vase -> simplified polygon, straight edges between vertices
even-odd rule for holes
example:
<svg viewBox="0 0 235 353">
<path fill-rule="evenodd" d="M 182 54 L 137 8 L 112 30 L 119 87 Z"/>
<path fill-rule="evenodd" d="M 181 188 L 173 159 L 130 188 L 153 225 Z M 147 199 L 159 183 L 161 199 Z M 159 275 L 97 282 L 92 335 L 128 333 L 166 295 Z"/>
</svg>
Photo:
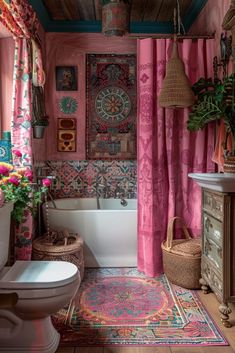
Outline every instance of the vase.
<svg viewBox="0 0 235 353">
<path fill-rule="evenodd" d="M 37 125 L 33 127 L 33 137 L 37 139 L 42 139 L 44 136 L 45 126 Z"/>
<path fill-rule="evenodd" d="M 0 209 L 0 219 L 1 239 L 1 245 L 0 254 L 1 252 L 0 261 L 0 268 L 2 268 L 7 263 L 8 259 L 9 249 L 10 235 L 11 215 L 12 209 L 13 211 L 14 202 L 11 201 L 4 204 Z"/>
<path fill-rule="evenodd" d="M 227 174 L 234 174 L 235 172 L 235 156 L 226 156 L 224 159 L 224 173 Z"/>
<path fill-rule="evenodd" d="M 4 204 L 5 199 L 3 191 L 0 189 L 0 209 Z"/>
<path fill-rule="evenodd" d="M 14 226 L 14 254 L 15 260 L 20 260 L 29 261 L 31 260 L 32 250 L 32 246 L 33 224 L 33 219 L 31 214 L 28 209 L 24 209 L 24 217 L 21 222 L 22 223 L 15 223 Z"/>
</svg>

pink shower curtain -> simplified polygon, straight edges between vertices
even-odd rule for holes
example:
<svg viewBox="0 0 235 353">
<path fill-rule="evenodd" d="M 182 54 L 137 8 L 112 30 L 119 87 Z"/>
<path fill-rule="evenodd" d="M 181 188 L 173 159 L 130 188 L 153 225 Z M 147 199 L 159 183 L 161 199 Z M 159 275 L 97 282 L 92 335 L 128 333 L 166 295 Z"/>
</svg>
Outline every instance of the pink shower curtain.
<svg viewBox="0 0 235 353">
<path fill-rule="evenodd" d="M 190 133 L 187 129 L 187 124 L 189 109 L 164 109 L 159 106 L 158 97 L 165 73 L 165 69 L 173 42 L 168 39 L 143 39 L 138 41 L 138 158 L 138 269 L 151 277 L 162 273 L 162 264 L 161 243 L 166 237 L 168 219 L 175 215 L 183 217 L 188 227 L 194 235 L 200 235 L 201 223 L 200 206 L 201 190 L 187 175 L 191 172 L 212 172 L 216 169 L 211 159 L 214 146 L 214 126 L 210 125 L 203 130 L 196 133 Z M 202 77 L 213 77 L 213 40 L 198 39 L 196 42 L 186 38 L 179 46 L 179 53 L 185 65 L 185 70 L 192 84 Z"/>
</svg>

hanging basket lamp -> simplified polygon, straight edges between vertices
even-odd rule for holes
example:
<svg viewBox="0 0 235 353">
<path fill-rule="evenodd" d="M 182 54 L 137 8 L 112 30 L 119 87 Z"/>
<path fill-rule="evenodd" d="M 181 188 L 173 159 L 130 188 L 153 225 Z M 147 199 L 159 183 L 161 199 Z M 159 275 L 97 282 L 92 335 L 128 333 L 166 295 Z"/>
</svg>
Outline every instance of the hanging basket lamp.
<svg viewBox="0 0 235 353">
<path fill-rule="evenodd" d="M 184 64 L 180 57 L 179 57 L 176 31 L 178 27 L 178 35 L 180 35 L 181 24 L 179 0 L 177 0 L 177 8 L 174 9 L 174 39 L 171 57 L 169 61 L 166 66 L 166 75 L 163 81 L 162 88 L 159 97 L 159 102 L 162 107 L 169 108 L 183 108 L 191 106 L 194 102 L 195 98 L 193 91 L 192 91 L 190 82 L 185 72 Z"/>
<path fill-rule="evenodd" d="M 130 8 L 128 0 L 103 0 L 102 5 L 102 34 L 109 36 L 122 36 L 129 32 L 130 20 Z"/>
<path fill-rule="evenodd" d="M 191 106 L 194 102 L 195 98 L 193 91 L 192 91 L 190 82 L 184 71 L 184 65 L 178 54 L 178 47 L 176 37 L 173 43 L 173 45 L 171 57 L 166 67 L 166 75 L 163 81 L 162 88 L 159 97 L 159 102 L 162 107 L 169 108 L 183 108 Z"/>
</svg>

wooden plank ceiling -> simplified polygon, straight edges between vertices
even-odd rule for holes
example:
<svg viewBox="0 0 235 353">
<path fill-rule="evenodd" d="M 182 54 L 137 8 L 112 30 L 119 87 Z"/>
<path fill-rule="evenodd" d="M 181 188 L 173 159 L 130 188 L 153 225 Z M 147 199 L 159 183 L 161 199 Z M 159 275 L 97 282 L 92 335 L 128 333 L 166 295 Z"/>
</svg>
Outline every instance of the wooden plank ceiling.
<svg viewBox="0 0 235 353">
<path fill-rule="evenodd" d="M 67 21 L 101 21 L 102 5 L 102 0 L 42 0 L 52 20 Z M 131 22 L 144 22 L 155 21 L 159 22 L 172 21 L 173 15 L 173 10 L 176 5 L 177 0 L 129 0 L 130 4 L 130 16 Z M 183 18 L 192 4 L 193 0 L 179 0 L 181 17 Z"/>
</svg>

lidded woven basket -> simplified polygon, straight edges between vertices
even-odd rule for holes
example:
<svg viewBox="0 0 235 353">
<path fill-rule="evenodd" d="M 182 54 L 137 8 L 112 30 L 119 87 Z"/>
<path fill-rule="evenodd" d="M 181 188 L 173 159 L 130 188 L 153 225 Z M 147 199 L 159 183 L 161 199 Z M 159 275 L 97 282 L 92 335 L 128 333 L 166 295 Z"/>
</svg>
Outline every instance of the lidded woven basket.
<svg viewBox="0 0 235 353">
<path fill-rule="evenodd" d="M 179 107 L 180 108 L 187 107 L 191 106 L 194 102 L 195 97 L 193 92 L 191 88 L 191 85 L 188 78 L 185 73 L 184 65 L 178 54 L 178 47 L 176 38 L 173 43 L 172 53 L 171 57 L 166 66 L 166 75 L 163 81 L 162 88 L 159 97 L 159 102 L 162 107 L 171 108 L 175 108 Z"/>
<path fill-rule="evenodd" d="M 174 284 L 178 285 L 185 288 L 192 289 L 196 289 L 200 288 L 199 280 L 201 276 L 201 239 L 195 238 L 191 238 L 187 229 L 183 221 L 180 217 L 174 217 L 169 220 L 167 232 L 167 239 L 163 241 L 161 246 L 163 255 L 163 268 L 168 280 Z M 174 225 L 176 221 L 179 221 L 181 224 L 183 232 L 185 239 L 174 239 Z"/>
<path fill-rule="evenodd" d="M 82 238 L 77 234 L 73 233 L 68 233 L 72 235 L 68 240 L 69 241 L 65 244 L 64 240 L 59 240 L 56 244 L 48 243 L 47 239 L 47 235 L 40 237 L 36 238 L 33 242 L 33 260 L 56 261 L 67 261 L 72 263 L 77 266 L 80 272 L 80 276 L 82 281 L 84 274 L 84 259 L 83 250 L 84 242 Z"/>
<path fill-rule="evenodd" d="M 235 174 L 234 174 L 235 172 L 235 156 L 226 156 L 224 159 L 224 173 L 233 173 L 234 176 Z"/>
</svg>

